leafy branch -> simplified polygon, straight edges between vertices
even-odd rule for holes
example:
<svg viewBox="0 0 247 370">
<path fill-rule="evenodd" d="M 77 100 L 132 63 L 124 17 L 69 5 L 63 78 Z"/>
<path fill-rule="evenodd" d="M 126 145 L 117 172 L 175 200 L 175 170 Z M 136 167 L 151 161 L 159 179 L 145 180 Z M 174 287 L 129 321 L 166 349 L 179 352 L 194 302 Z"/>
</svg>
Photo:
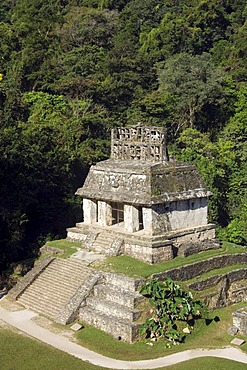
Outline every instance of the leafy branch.
<svg viewBox="0 0 247 370">
<path fill-rule="evenodd" d="M 201 318 L 207 314 L 207 308 L 203 303 L 197 300 L 194 300 L 192 293 L 183 291 L 181 287 L 172 280 L 168 278 L 160 282 L 158 278 L 154 278 L 147 281 L 140 291 L 141 294 L 148 298 L 151 307 L 150 312 L 153 315 L 145 320 L 147 321 L 141 326 L 141 335 L 145 335 L 145 337 L 155 341 L 161 338 L 167 339 L 175 344 L 184 341 L 185 334 L 190 332 L 192 330 L 195 319 Z M 185 323 L 185 325 L 179 325 L 178 321 Z"/>
</svg>

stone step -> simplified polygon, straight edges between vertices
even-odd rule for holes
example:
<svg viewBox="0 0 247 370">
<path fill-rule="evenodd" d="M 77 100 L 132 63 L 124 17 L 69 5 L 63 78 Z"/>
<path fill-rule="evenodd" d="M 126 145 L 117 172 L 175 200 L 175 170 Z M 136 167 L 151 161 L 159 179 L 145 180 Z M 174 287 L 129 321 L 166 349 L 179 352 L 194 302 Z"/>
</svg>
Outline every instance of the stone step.
<svg viewBox="0 0 247 370">
<path fill-rule="evenodd" d="M 100 248 L 105 249 L 109 248 L 112 243 L 112 240 L 111 242 L 101 241 L 96 241 L 93 243 L 93 247 L 94 249 L 96 248 Z"/>
<path fill-rule="evenodd" d="M 100 239 L 105 240 L 107 241 L 108 239 L 109 241 L 114 239 L 115 236 L 111 234 L 105 233 L 99 233 L 96 239 L 97 240 L 102 240 Z"/>
<path fill-rule="evenodd" d="M 140 290 L 141 286 L 144 284 L 145 280 L 141 278 L 135 278 L 129 277 L 124 274 L 111 273 L 105 272 L 104 275 L 104 281 L 105 285 L 107 285 L 115 287 L 118 289 L 126 290 L 131 292 L 135 292 Z"/>
<path fill-rule="evenodd" d="M 137 307 L 139 303 L 143 301 L 145 298 L 137 292 L 132 292 L 115 287 L 116 286 L 112 287 L 108 285 L 107 286 L 103 284 L 99 284 L 94 287 L 94 293 L 95 297 L 119 304 L 132 309 Z"/>
<path fill-rule="evenodd" d="M 57 278 L 52 279 L 48 279 L 44 276 L 41 275 L 41 276 L 34 281 L 30 287 L 28 287 L 26 291 L 28 291 L 31 287 L 33 291 L 38 291 L 41 293 L 43 291 L 56 293 L 56 290 L 60 295 L 64 292 L 68 292 L 70 293 L 76 290 L 85 279 L 87 278 L 88 274 L 84 274 L 82 278 L 69 282 L 70 281 L 67 282 L 63 280 L 54 280 Z"/>
<path fill-rule="evenodd" d="M 65 274 L 61 274 L 61 272 L 51 271 L 47 271 L 39 276 L 37 279 L 42 276 L 41 280 L 42 279 L 46 279 L 47 281 L 56 282 L 64 282 L 66 285 L 66 282 L 70 284 L 71 283 L 72 284 L 82 279 L 86 276 L 87 276 L 87 272 L 84 271 L 83 273 L 79 274 L 76 273 L 76 271 L 73 275 L 72 273 L 67 271 Z"/>
<path fill-rule="evenodd" d="M 23 303 L 30 305 L 28 306 L 37 307 L 44 307 L 46 308 L 51 307 L 55 309 L 56 308 L 58 308 L 64 305 L 64 301 L 60 299 L 55 301 L 51 300 L 49 295 L 45 296 L 42 296 L 37 299 L 37 296 L 35 300 L 34 296 L 31 294 L 27 294 L 29 295 L 23 295 L 18 301 L 18 303 L 25 304 Z"/>
<path fill-rule="evenodd" d="M 103 234 L 99 234 L 95 241 L 96 242 L 100 241 L 103 242 L 108 243 L 112 243 L 112 242 L 114 238 L 114 236 L 113 235 Z"/>
<path fill-rule="evenodd" d="M 47 289 L 43 287 L 44 286 L 40 287 L 34 286 L 36 287 L 31 287 L 26 290 L 20 297 L 19 300 L 26 297 L 32 297 L 33 301 L 38 301 L 45 297 L 49 297 L 50 301 L 54 303 L 55 304 L 58 302 L 63 302 L 68 299 L 68 297 L 72 296 L 76 293 L 77 287 L 73 289 L 68 289 L 64 290 L 55 288 L 53 290 L 52 287 L 47 288 Z"/>
<path fill-rule="evenodd" d="M 92 246 L 92 249 L 97 250 L 101 250 L 103 251 L 109 249 L 111 245 L 111 243 L 95 242 L 94 242 Z"/>
<path fill-rule="evenodd" d="M 32 310 L 41 314 L 47 317 L 54 319 L 58 314 L 62 308 L 64 306 L 62 305 L 56 306 L 52 304 L 53 305 L 45 304 L 46 303 L 38 305 L 37 304 L 33 304 L 33 302 L 27 299 L 26 299 L 21 302 L 18 301 L 18 303 L 20 303 L 25 307 L 28 309 Z"/>
<path fill-rule="evenodd" d="M 65 286 L 69 285 L 69 286 L 78 284 L 79 281 L 84 279 L 88 274 L 88 271 L 84 271 L 80 274 L 75 273 L 67 271 L 65 274 L 61 274 L 61 272 L 57 272 L 53 270 L 54 271 L 45 271 L 41 274 L 35 279 L 35 282 L 40 282 L 45 281 L 46 283 L 49 282 L 52 284 L 64 284 Z"/>
<path fill-rule="evenodd" d="M 62 265 L 66 266 L 70 266 L 74 265 L 83 266 L 85 263 L 82 261 L 78 259 L 72 258 L 65 259 L 61 258 L 57 258 L 53 261 L 53 265 L 56 266 Z"/>
<path fill-rule="evenodd" d="M 141 311 L 133 309 L 128 308 L 116 303 L 112 304 L 112 302 L 94 297 L 88 297 L 86 301 L 87 306 L 92 309 L 100 312 L 103 314 L 114 317 L 119 318 L 127 322 L 132 322 L 138 320 L 138 319 L 141 315 Z"/>
<path fill-rule="evenodd" d="M 79 260 L 73 259 L 62 260 L 57 258 L 52 261 L 33 282 L 30 286 L 28 286 L 21 296 L 18 298 L 18 302 L 28 308 L 30 308 L 46 316 L 53 318 L 56 316 L 75 295 L 79 288 L 91 273 L 91 269 L 87 268 L 84 263 Z"/>
<path fill-rule="evenodd" d="M 109 246 L 109 244 L 104 245 L 104 244 L 101 243 L 101 244 L 94 242 L 91 248 L 91 249 L 97 252 L 104 252 Z"/>
<path fill-rule="evenodd" d="M 50 264 L 50 268 L 53 270 L 62 271 L 67 271 L 71 269 L 72 267 L 74 270 L 75 271 L 83 271 L 86 267 L 86 263 L 78 259 L 74 258 L 70 258 L 65 260 L 57 258 Z"/>
<path fill-rule="evenodd" d="M 88 271 L 85 269 L 81 271 L 73 270 L 75 269 L 63 270 L 50 269 L 48 270 L 47 268 L 41 275 L 47 279 L 49 279 L 53 281 L 57 280 L 58 281 L 67 281 L 72 282 L 82 278 L 86 275 L 87 275 Z"/>
<path fill-rule="evenodd" d="M 112 235 L 101 233 L 97 236 L 97 237 L 95 241 L 94 242 L 92 247 L 97 251 L 102 251 L 102 252 L 110 248 L 110 247 L 114 240 L 114 236 Z"/>
<path fill-rule="evenodd" d="M 38 277 L 36 279 L 33 284 L 36 285 L 40 285 L 44 284 L 48 289 L 49 285 L 50 284 L 56 286 L 63 286 L 68 289 L 71 287 L 77 286 L 80 282 L 84 280 L 84 279 L 89 275 L 84 272 L 83 274 L 79 275 L 74 275 L 74 276 L 70 273 L 69 277 L 66 275 L 64 276 L 52 274 L 42 274 Z"/>
<path fill-rule="evenodd" d="M 40 298 L 35 300 L 34 301 L 34 297 L 31 295 L 26 295 L 24 296 L 18 300 L 18 303 L 22 304 L 26 306 L 27 304 L 29 307 L 38 308 L 45 308 L 46 311 L 49 307 L 55 310 L 56 309 L 60 309 L 64 304 L 65 303 L 61 300 L 53 301 L 52 302 L 49 296 L 38 297 Z"/>
<path fill-rule="evenodd" d="M 53 270 L 45 271 L 39 276 L 42 276 L 46 278 L 47 279 L 54 281 L 62 281 L 66 282 L 67 281 L 71 282 L 79 280 L 85 276 L 87 276 L 88 272 L 87 270 L 81 271 L 79 274 L 77 271 L 73 271 L 73 275 L 71 272 L 71 270 L 64 272 Z"/>
<path fill-rule="evenodd" d="M 120 319 L 118 321 L 115 316 L 106 315 L 99 311 L 92 309 L 88 307 L 84 307 L 80 309 L 79 315 L 79 319 L 85 323 L 92 325 L 97 328 L 105 332 L 110 334 L 114 333 L 114 337 L 121 340 L 128 342 L 133 342 L 139 338 L 139 324 L 132 324 Z"/>
<path fill-rule="evenodd" d="M 55 303 L 50 301 L 49 297 L 48 297 L 45 299 L 43 299 L 38 302 L 33 300 L 33 298 L 28 296 L 18 301 L 18 303 L 29 309 L 33 309 L 33 310 L 41 312 L 45 315 L 49 315 L 49 312 L 58 312 L 60 311 L 62 307 L 64 307 L 66 303 L 60 302 Z"/>
</svg>

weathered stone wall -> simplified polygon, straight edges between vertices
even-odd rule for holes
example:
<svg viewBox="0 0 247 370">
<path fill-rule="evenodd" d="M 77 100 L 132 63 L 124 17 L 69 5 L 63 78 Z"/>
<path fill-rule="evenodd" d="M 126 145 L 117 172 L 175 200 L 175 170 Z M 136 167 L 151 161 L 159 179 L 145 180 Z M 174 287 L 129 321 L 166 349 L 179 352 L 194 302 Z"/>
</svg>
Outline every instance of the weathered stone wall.
<svg viewBox="0 0 247 370">
<path fill-rule="evenodd" d="M 247 289 L 246 278 L 245 280 L 241 280 L 233 282 L 230 287 L 228 294 L 228 302 L 231 304 L 233 304 L 241 302 L 247 302 Z"/>
<path fill-rule="evenodd" d="M 110 226 L 112 223 L 112 208 L 109 203 L 108 203 L 104 201 L 98 201 L 98 224 L 101 226 Z"/>
<path fill-rule="evenodd" d="M 152 217 L 153 221 L 153 235 L 157 235 L 174 230 L 179 230 L 187 228 L 191 228 L 204 225 L 207 225 L 207 198 L 196 198 L 198 199 L 182 200 L 161 204 L 155 205 L 152 207 L 153 213 Z"/>
<path fill-rule="evenodd" d="M 130 241 L 126 241 L 124 245 L 124 254 L 135 258 L 150 264 L 158 263 L 169 260 L 173 258 L 173 252 L 171 243 L 167 245 L 156 248 L 134 243 Z"/>
<path fill-rule="evenodd" d="M 172 240 L 174 246 L 179 248 L 184 245 L 187 247 L 191 243 L 199 243 L 205 240 L 212 240 L 212 242 L 214 242 L 215 236 L 215 227 L 213 224 L 209 224 L 204 226 L 200 227 L 201 226 L 189 229 L 179 230 L 172 232 L 171 233 L 168 237 L 168 239 Z"/>
<path fill-rule="evenodd" d="M 140 229 L 139 210 L 138 208 L 132 205 L 124 205 L 124 226 L 126 231 L 132 233 L 137 231 Z"/>
<path fill-rule="evenodd" d="M 162 194 L 166 196 L 166 201 L 172 200 L 191 199 L 195 198 L 206 197 L 211 194 L 206 188 L 204 183 L 196 166 L 187 163 L 177 162 L 175 161 L 165 165 L 161 164 L 158 166 L 152 168 L 151 179 L 152 194 L 157 196 Z"/>
<path fill-rule="evenodd" d="M 247 279 L 247 268 L 242 268 L 244 269 L 240 269 L 228 272 L 227 274 L 224 274 L 212 276 L 206 279 L 201 281 L 195 282 L 189 285 L 189 287 L 193 289 L 193 290 L 200 291 L 207 289 L 214 286 L 218 284 L 222 281 L 227 278 L 230 284 L 234 283 L 233 282 L 242 280 Z"/>
<path fill-rule="evenodd" d="M 90 224 L 97 222 L 97 211 L 98 205 L 97 207 L 97 202 L 90 199 L 83 198 L 83 210 L 84 222 Z"/>
<path fill-rule="evenodd" d="M 132 342 L 138 339 L 140 335 L 139 327 L 141 322 L 136 323 L 136 320 L 140 319 L 142 312 L 138 307 L 139 303 L 143 300 L 143 296 L 140 295 L 138 291 L 143 284 L 145 280 L 140 278 L 133 278 L 126 275 L 107 272 L 102 272 L 101 278 L 98 285 L 95 285 L 93 294 L 88 298 L 86 300 L 86 304 L 80 310 L 80 320 L 90 324 L 112 335 L 115 339 Z"/>
<path fill-rule="evenodd" d="M 184 200 L 169 203 L 171 204 L 167 213 L 169 222 L 171 226 L 170 230 L 174 230 L 194 227 L 207 224 L 207 198 L 196 198 L 198 199 Z"/>
<path fill-rule="evenodd" d="M 233 325 L 237 327 L 240 333 L 241 334 L 247 336 L 247 307 L 239 309 L 232 314 L 233 316 Z"/>
<path fill-rule="evenodd" d="M 77 232 L 76 228 L 70 228 L 72 229 L 68 229 L 67 234 L 67 240 L 72 241 L 80 242 L 84 242 L 86 240 L 87 236 L 87 235 L 80 232 Z"/>
<path fill-rule="evenodd" d="M 143 223 L 146 230 L 141 230 L 141 233 L 126 233 L 124 229 L 119 227 L 117 229 L 105 227 L 100 227 L 95 224 L 88 228 L 89 224 L 79 223 L 77 228 L 68 229 L 67 238 L 68 240 L 84 242 L 83 246 L 88 249 L 93 248 L 95 237 L 104 233 L 111 236 L 112 240 L 117 238 L 122 240 L 120 253 L 128 255 L 148 263 L 159 263 L 173 258 L 177 255 L 185 256 L 204 250 L 219 248 L 219 244 L 214 239 L 214 233 L 215 235 L 214 225 L 199 226 L 194 228 L 175 231 L 170 232 L 164 235 L 153 236 L 151 232 L 147 229 L 151 226 L 151 222 L 148 217 L 151 216 L 147 211 L 144 218 L 143 216 Z M 105 243 L 103 247 L 105 255 L 107 254 L 111 244 L 107 245 Z"/>
<path fill-rule="evenodd" d="M 189 287 L 197 291 L 204 291 L 204 301 L 210 309 L 214 309 L 245 301 L 247 301 L 247 288 L 246 284 L 247 272 L 247 268 L 242 269 L 234 270 L 226 274 L 218 275 L 213 276 L 204 280 L 190 284 Z M 209 288 L 209 293 L 205 292 Z"/>
<path fill-rule="evenodd" d="M 194 254 L 204 251 L 215 249 L 219 249 L 221 244 L 221 242 L 217 239 L 213 239 L 213 234 L 212 237 L 204 240 L 198 241 L 189 242 L 185 244 L 179 245 L 178 249 L 175 242 L 174 245 L 174 252 L 175 256 L 178 256 L 187 257 Z"/>
<path fill-rule="evenodd" d="M 247 263 L 247 253 L 237 253 L 239 254 L 225 255 L 210 258 L 207 260 L 202 261 L 189 265 L 182 266 L 178 269 L 167 270 L 167 271 L 155 274 L 152 275 L 161 279 L 166 277 L 170 277 L 174 280 L 181 281 L 188 280 L 200 275 L 200 274 L 205 273 L 214 269 L 215 269 L 230 265 L 243 264 Z"/>
<path fill-rule="evenodd" d="M 131 202 L 135 203 L 137 200 L 139 204 L 139 198 L 143 197 L 144 201 L 149 197 L 150 181 L 149 176 L 143 173 L 136 173 L 130 169 L 125 170 L 122 174 L 119 169 L 114 170 L 114 169 L 107 170 L 107 162 L 104 167 L 101 162 L 95 166 L 92 166 L 82 189 L 78 189 L 77 194 L 82 196 L 86 191 L 90 198 L 102 199 L 110 201 Z M 133 199 L 133 195 L 131 196 L 129 195 L 133 193 L 133 189 L 135 189 L 135 199 Z"/>
<path fill-rule="evenodd" d="M 204 298 L 204 302 L 209 309 L 215 309 L 225 307 L 236 303 L 243 302 L 247 300 L 247 291 L 246 287 L 241 286 L 241 280 L 232 284 L 231 285 L 227 277 L 228 276 L 224 276 L 217 285 L 211 288 L 211 292 L 207 293 L 207 292 L 203 294 Z M 238 287 L 236 290 L 236 285 Z"/>
</svg>

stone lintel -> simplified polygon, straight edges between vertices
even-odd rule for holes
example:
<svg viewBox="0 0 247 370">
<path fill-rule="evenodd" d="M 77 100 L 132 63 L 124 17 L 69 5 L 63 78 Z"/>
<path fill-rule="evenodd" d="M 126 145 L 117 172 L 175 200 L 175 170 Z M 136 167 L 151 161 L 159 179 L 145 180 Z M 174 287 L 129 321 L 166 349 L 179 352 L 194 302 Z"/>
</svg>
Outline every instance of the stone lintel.
<svg viewBox="0 0 247 370">
<path fill-rule="evenodd" d="M 109 192 L 100 193 L 92 191 L 88 191 L 82 188 L 77 191 L 76 195 L 89 199 L 90 198 L 95 200 L 99 200 L 103 199 L 108 202 L 120 202 L 128 204 L 149 207 L 156 204 L 160 204 L 168 202 L 173 202 L 177 201 L 194 199 L 201 198 L 207 198 L 211 196 L 211 192 L 205 190 L 197 192 L 193 192 L 175 193 L 171 194 L 165 193 L 159 196 L 152 196 L 151 200 L 146 194 L 140 194 L 139 196 L 135 194 L 131 199 L 128 193 L 120 193 L 122 194 Z"/>
</svg>

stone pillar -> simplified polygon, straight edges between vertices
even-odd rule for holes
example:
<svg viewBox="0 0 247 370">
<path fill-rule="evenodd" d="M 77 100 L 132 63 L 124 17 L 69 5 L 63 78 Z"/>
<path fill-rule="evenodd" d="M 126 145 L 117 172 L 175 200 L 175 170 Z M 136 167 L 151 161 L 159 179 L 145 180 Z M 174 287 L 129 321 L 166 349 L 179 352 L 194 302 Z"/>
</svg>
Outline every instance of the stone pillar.
<svg viewBox="0 0 247 370">
<path fill-rule="evenodd" d="M 131 233 L 139 230 L 139 223 L 140 225 L 139 218 L 139 209 L 131 205 L 124 205 L 124 227 L 127 232 L 131 232 Z"/>
<path fill-rule="evenodd" d="M 83 206 L 84 222 L 88 224 L 91 224 L 97 222 L 97 202 L 89 199 L 83 199 Z"/>
<path fill-rule="evenodd" d="M 152 235 L 153 233 L 153 212 L 152 208 L 147 208 L 143 207 L 142 209 L 143 219 L 143 227 L 145 234 Z"/>
<path fill-rule="evenodd" d="M 98 224 L 101 226 L 108 226 L 112 225 L 112 207 L 107 203 L 103 201 L 98 201 Z"/>
</svg>

